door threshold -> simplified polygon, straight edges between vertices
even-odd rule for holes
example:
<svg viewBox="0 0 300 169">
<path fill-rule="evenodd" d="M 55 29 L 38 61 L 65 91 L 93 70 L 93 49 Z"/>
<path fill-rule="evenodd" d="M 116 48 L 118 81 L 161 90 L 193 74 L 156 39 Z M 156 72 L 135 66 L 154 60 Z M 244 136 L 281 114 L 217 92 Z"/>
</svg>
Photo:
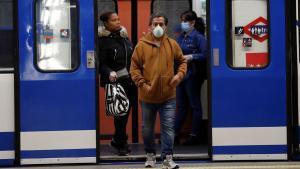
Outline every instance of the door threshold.
<svg viewBox="0 0 300 169">
<path fill-rule="evenodd" d="M 145 160 L 145 156 L 144 154 L 142 155 L 134 155 L 122 156 L 112 155 L 100 156 L 100 160 L 103 161 L 141 161 Z M 177 153 L 173 154 L 173 159 L 178 160 L 200 160 L 209 159 L 209 155 L 207 153 L 191 154 L 175 154 Z M 160 155 L 158 155 L 155 157 L 159 160 L 160 159 Z"/>
</svg>

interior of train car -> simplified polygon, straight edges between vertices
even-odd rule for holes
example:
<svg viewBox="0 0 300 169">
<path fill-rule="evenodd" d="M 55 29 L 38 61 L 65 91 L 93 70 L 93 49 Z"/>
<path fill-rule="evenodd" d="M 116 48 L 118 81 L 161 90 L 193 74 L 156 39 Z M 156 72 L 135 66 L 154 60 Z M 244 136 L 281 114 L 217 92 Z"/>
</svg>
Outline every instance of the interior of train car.
<svg viewBox="0 0 300 169">
<path fill-rule="evenodd" d="M 198 7 L 194 10 L 198 12 L 198 16 L 206 19 L 206 1 L 191 1 L 187 0 L 185 1 L 181 0 L 177 1 L 153 1 L 149 0 L 141 1 L 137 1 L 137 6 L 133 6 L 130 1 L 117 1 L 108 0 L 104 1 L 97 1 L 98 15 L 108 10 L 117 11 L 120 18 L 121 24 L 127 28 L 130 37 L 138 39 L 132 39 L 133 43 L 142 37 L 144 33 L 148 31 L 148 21 L 151 13 L 156 12 L 163 12 L 169 18 L 168 29 L 168 35 L 176 39 L 174 31 L 180 22 L 180 14 L 185 11 L 193 8 L 194 5 Z M 100 159 L 114 160 L 126 159 L 130 158 L 135 160 L 144 158 L 144 151 L 141 130 L 141 110 L 139 106 L 138 112 L 131 112 L 131 116 L 127 125 L 127 133 L 131 144 L 132 152 L 129 156 L 116 156 L 114 151 L 109 145 L 110 142 L 114 133 L 113 118 L 106 116 L 105 111 L 105 107 L 101 106 L 104 105 L 104 88 L 100 88 L 100 154 Z M 180 140 L 182 144 L 176 145 L 174 157 L 182 159 L 208 159 L 208 150 L 207 145 L 208 141 L 207 114 L 207 87 L 205 83 L 202 88 L 203 112 L 203 121 L 199 122 L 201 125 L 201 137 L 198 143 L 194 145 L 183 144 L 184 141 L 189 137 L 189 133 L 191 129 L 191 114 L 185 122 L 184 128 L 182 130 Z M 156 133 L 155 131 L 158 154 L 159 154 L 159 146 L 160 136 L 159 121 L 156 124 Z M 128 17 L 132 13 L 136 13 L 132 16 L 139 16 L 137 17 Z M 98 25 L 103 24 L 99 20 Z"/>
<path fill-rule="evenodd" d="M 174 160 L 185 160 L 237 161 L 260 160 L 299 160 L 300 134 L 299 136 L 300 117 L 298 113 L 300 102 L 299 81 L 299 16 L 299 1 L 275 0 L 122 0 L 0 0 L 0 166 L 43 164 L 98 163 L 109 161 L 141 161 L 145 159 L 141 125 L 142 121 L 141 107 L 137 105 L 136 109 L 131 111 L 127 127 L 128 141 L 132 150 L 128 156 L 119 156 L 110 145 L 114 132 L 113 118 L 105 114 L 105 90 L 100 86 L 97 61 L 98 47 L 98 29 L 103 24 L 99 19 L 100 14 L 108 10 L 118 12 L 122 26 L 126 27 L 131 42 L 135 45 L 149 30 L 148 22 L 151 13 L 162 12 L 169 18 L 167 34 L 175 39 L 177 29 L 180 24 L 180 14 L 187 10 L 193 10 L 204 19 L 209 53 L 207 61 L 207 78 L 201 86 L 202 120 L 198 123 L 201 127 L 199 139 L 196 144 L 184 144 L 190 135 L 192 118 L 191 112 L 187 117 L 179 135 L 179 143 L 174 146 Z M 159 155 L 160 145 L 160 127 L 156 120 L 155 139 Z"/>
</svg>

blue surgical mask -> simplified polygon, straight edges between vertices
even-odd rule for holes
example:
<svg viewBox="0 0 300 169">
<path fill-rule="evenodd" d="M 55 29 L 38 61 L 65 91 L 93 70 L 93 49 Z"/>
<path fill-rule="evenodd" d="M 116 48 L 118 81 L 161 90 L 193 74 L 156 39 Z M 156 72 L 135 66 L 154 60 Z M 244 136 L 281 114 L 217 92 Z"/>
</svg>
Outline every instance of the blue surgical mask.
<svg viewBox="0 0 300 169">
<path fill-rule="evenodd" d="M 192 28 L 189 23 L 190 22 L 181 22 L 181 29 L 185 32 L 189 32 Z"/>
</svg>

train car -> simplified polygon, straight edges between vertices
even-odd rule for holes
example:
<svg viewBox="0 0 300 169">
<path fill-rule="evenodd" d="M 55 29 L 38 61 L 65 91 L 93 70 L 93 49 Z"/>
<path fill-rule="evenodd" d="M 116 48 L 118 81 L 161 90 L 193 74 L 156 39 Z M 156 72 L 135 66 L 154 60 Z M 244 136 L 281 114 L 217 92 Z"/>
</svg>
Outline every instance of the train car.
<svg viewBox="0 0 300 169">
<path fill-rule="evenodd" d="M 207 159 L 212 161 L 269 160 L 299 160 L 299 126 L 300 118 L 298 114 L 299 98 L 298 86 L 299 48 L 299 1 L 279 0 L 274 1 L 268 0 L 118 0 L 0 0 L 0 166 L 13 166 L 39 164 L 98 163 L 104 161 L 129 161 L 144 160 L 143 143 L 141 135 L 141 111 L 138 104 L 132 109 L 127 127 L 127 131 L 132 150 L 130 156 L 117 156 L 108 145 L 114 132 L 113 125 L 113 118 L 105 116 L 104 89 L 99 86 L 99 79 L 97 59 L 98 43 L 97 39 L 100 14 L 108 10 L 116 11 L 120 17 L 121 24 L 127 28 L 131 40 L 135 45 L 148 29 L 148 21 L 152 12 L 164 12 L 169 19 L 168 34 L 175 39 L 174 29 L 180 22 L 180 13 L 186 10 L 193 10 L 206 21 L 206 35 L 209 53 L 207 65 L 207 79 L 202 87 L 203 119 L 199 124 L 202 129 L 201 144 L 191 146 L 175 145 L 174 159 L 195 160 Z M 189 135 L 191 117 L 188 117 L 181 134 L 185 138 Z M 160 140 L 159 124 L 155 130 L 158 145 Z"/>
</svg>

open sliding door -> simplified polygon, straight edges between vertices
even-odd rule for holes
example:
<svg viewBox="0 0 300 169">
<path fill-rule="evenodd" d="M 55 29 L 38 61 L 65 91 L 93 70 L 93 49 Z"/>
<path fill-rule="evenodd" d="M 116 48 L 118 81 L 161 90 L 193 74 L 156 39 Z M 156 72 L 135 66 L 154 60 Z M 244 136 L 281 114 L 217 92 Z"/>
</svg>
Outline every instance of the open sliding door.
<svg viewBox="0 0 300 169">
<path fill-rule="evenodd" d="M 209 22 L 210 26 L 211 74 L 211 102 L 212 146 L 212 160 L 282 160 L 287 159 L 287 139 L 286 76 L 285 17 L 285 0 L 270 1 L 266 0 L 210 0 L 210 18 Z"/>
<path fill-rule="evenodd" d="M 19 53 L 20 61 L 19 65 L 20 83 L 20 164 L 45 164 L 78 163 L 96 163 L 97 156 L 96 143 L 96 123 L 97 119 L 96 110 L 96 78 L 94 51 L 94 0 L 19 0 Z"/>
</svg>

